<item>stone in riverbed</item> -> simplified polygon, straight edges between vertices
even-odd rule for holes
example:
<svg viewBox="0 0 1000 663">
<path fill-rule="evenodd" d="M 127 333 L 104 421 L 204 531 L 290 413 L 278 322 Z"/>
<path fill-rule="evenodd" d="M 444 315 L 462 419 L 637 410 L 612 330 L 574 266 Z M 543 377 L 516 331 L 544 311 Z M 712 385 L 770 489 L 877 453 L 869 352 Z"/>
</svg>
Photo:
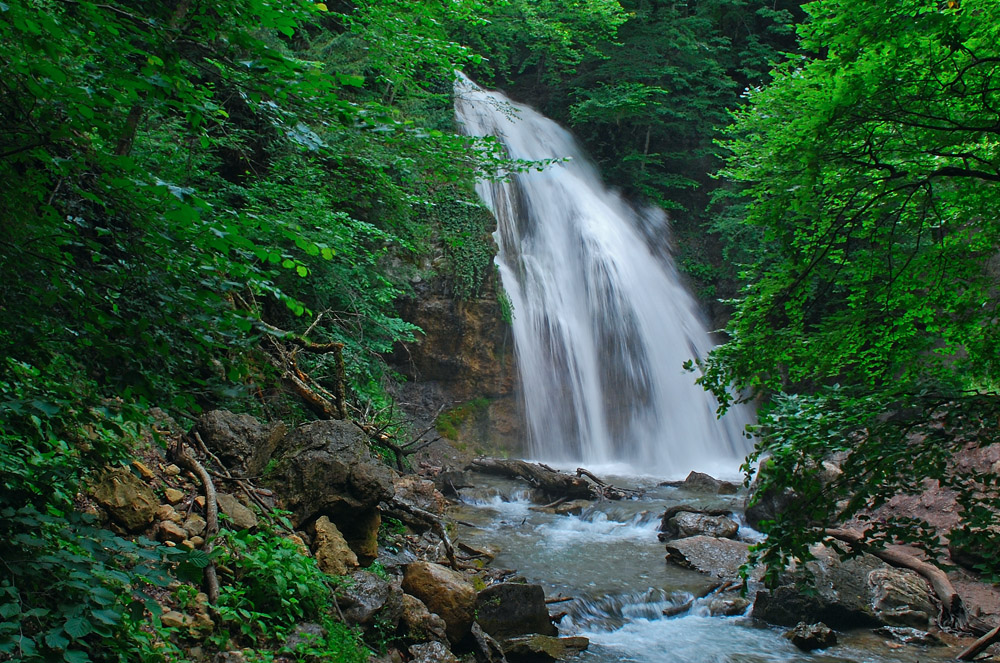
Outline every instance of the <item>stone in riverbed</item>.
<svg viewBox="0 0 1000 663">
<path fill-rule="evenodd" d="M 660 485 L 670 486 L 680 488 L 694 492 L 700 492 L 714 494 L 733 494 L 737 493 L 739 489 L 739 485 L 734 483 L 717 479 L 707 474 L 694 471 L 691 471 L 684 481 L 672 481 L 661 483 Z"/>
<path fill-rule="evenodd" d="M 510 663 L 538 663 L 563 659 L 588 649 L 590 639 L 580 636 L 559 638 L 545 635 L 528 635 L 509 639 L 502 643 L 505 656 Z"/>
<path fill-rule="evenodd" d="M 695 536 L 672 541 L 666 545 L 667 560 L 680 566 L 727 579 L 735 579 L 738 575 L 740 567 L 747 561 L 749 544 L 744 542 L 705 536 Z"/>
<path fill-rule="evenodd" d="M 830 628 L 821 622 L 810 625 L 800 621 L 793 629 L 785 633 L 784 637 L 792 642 L 795 646 L 804 651 L 810 651 L 828 648 L 837 644 L 837 636 Z"/>
<path fill-rule="evenodd" d="M 724 516 L 714 516 L 701 513 L 679 512 L 671 520 L 670 526 L 677 532 L 677 538 L 683 538 L 702 535 L 718 538 L 724 538 L 731 539 L 736 537 L 739 527 L 737 523 Z"/>
<path fill-rule="evenodd" d="M 719 598 L 714 599 L 710 602 L 708 607 L 709 611 L 712 616 L 733 616 L 742 615 L 750 606 L 752 602 L 742 597 L 737 596 L 733 597 Z"/>
<path fill-rule="evenodd" d="M 544 591 L 540 585 L 515 583 L 501 583 L 492 585 L 481 591 L 478 596 L 476 606 L 476 620 L 485 631 L 495 638 L 500 639 L 534 633 L 546 635 L 557 635 L 558 631 L 551 621 L 545 602 Z"/>
</svg>

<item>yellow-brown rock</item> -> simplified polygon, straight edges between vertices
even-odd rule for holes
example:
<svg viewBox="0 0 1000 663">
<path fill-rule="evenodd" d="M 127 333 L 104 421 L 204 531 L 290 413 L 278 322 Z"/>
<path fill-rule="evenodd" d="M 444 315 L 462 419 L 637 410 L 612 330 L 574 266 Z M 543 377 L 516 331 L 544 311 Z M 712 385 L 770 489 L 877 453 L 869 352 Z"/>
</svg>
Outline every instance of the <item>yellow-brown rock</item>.
<svg viewBox="0 0 1000 663">
<path fill-rule="evenodd" d="M 140 475 L 143 480 L 149 481 L 155 478 L 155 473 L 147 466 L 139 460 L 132 460 L 132 466 Z"/>
<path fill-rule="evenodd" d="M 431 612 L 435 613 L 445 620 L 447 637 L 453 642 L 457 642 L 467 634 L 474 619 L 477 595 L 475 588 L 460 574 L 443 566 L 428 562 L 415 562 L 406 566 L 402 583 L 405 592 L 421 600 Z"/>
<path fill-rule="evenodd" d="M 157 528 L 157 538 L 161 541 L 171 541 L 177 543 L 183 542 L 187 537 L 186 531 L 175 522 L 169 520 L 165 520 L 160 522 Z"/>
<path fill-rule="evenodd" d="M 321 516 L 314 525 L 313 552 L 319 568 L 328 574 L 338 576 L 346 574 L 350 569 L 358 567 L 358 558 L 349 546 L 338 528 L 325 516 Z"/>
<path fill-rule="evenodd" d="M 130 532 L 139 531 L 153 522 L 158 503 L 151 489 L 127 469 L 122 468 L 108 471 L 100 476 L 91 491 L 94 498 L 109 514 L 113 520 Z"/>
<path fill-rule="evenodd" d="M 175 488 L 168 488 L 164 490 L 164 495 L 168 503 L 174 505 L 178 503 L 183 500 L 184 496 L 184 492 Z"/>
</svg>

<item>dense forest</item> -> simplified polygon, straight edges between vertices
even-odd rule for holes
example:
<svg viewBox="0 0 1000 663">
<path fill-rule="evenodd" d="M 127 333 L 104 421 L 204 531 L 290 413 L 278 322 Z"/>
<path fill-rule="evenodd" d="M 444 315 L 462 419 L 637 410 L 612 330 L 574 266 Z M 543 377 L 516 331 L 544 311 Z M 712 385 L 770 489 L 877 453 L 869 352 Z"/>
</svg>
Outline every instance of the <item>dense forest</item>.
<svg viewBox="0 0 1000 663">
<path fill-rule="evenodd" d="M 76 508 L 83 484 L 105 466 L 126 464 L 135 443 L 165 415 L 188 424 L 203 410 L 220 407 L 293 422 L 314 418 L 376 418 L 390 401 L 386 353 L 422 333 L 396 311 L 415 274 L 441 275 L 457 300 L 477 297 L 493 272 L 492 218 L 475 197 L 475 181 L 545 164 L 511 163 L 494 142 L 461 136 L 451 107 L 454 70 L 504 90 L 568 125 L 587 147 L 610 184 L 670 211 L 677 262 L 716 315 L 728 317 L 727 341 L 693 369 L 724 405 L 738 397 L 759 404 L 756 458 L 767 456 L 764 488 L 794 486 L 809 506 L 774 520 L 759 555 L 776 568 L 823 536 L 823 524 L 852 517 L 932 478 L 955 490 L 965 511 L 953 544 L 973 550 L 995 580 L 1000 560 L 1000 476 L 955 471 L 949 460 L 958 450 L 994 442 L 999 418 L 997 254 L 1000 228 L 1000 4 L 992 0 L 879 0 L 861 5 L 840 0 L 504 0 L 438 1 L 181 0 L 177 2 L 0 0 L 0 362 L 0 660 L 163 660 L 175 655 L 163 624 L 147 625 L 148 588 L 167 586 L 178 572 L 197 575 L 209 562 L 201 554 L 112 534 Z M 296 566 L 301 602 L 272 597 L 281 612 L 254 637 L 280 641 L 297 617 L 315 617 L 326 579 Z M 935 549 L 938 537 L 916 521 L 872 522 L 871 544 L 899 537 Z M 839 481 L 821 483 L 822 459 L 837 452 L 847 456 Z M 362 654 L 355 635 L 331 627 L 327 647 Z M 262 553 L 228 562 L 243 565 L 286 563 Z M 248 618 L 232 609 L 231 624 Z"/>
</svg>

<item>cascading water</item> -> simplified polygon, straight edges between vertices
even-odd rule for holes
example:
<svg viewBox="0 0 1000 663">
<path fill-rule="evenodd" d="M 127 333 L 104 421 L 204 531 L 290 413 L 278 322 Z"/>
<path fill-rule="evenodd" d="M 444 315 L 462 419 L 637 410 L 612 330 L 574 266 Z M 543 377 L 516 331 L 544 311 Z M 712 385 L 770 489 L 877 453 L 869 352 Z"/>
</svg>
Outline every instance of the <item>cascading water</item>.
<svg viewBox="0 0 1000 663">
<path fill-rule="evenodd" d="M 681 367 L 686 360 L 705 356 L 712 345 L 693 298 L 685 290 L 667 253 L 648 239 L 651 230 L 667 229 L 663 211 L 651 209 L 638 212 L 606 187 L 567 131 L 526 106 L 514 103 L 500 93 L 483 90 L 461 74 L 456 82 L 456 114 L 467 135 L 496 137 L 514 160 L 562 160 L 542 170 L 515 173 L 501 181 L 482 181 L 476 190 L 498 219 L 498 267 L 514 311 L 513 329 L 533 457 L 554 462 L 582 462 L 592 466 L 623 464 L 645 474 L 680 474 L 694 469 L 732 474 L 750 447 L 742 432 L 751 415 L 747 408 L 735 408 L 721 420 L 716 418 L 716 400 L 694 383 L 694 376 Z"/>
</svg>

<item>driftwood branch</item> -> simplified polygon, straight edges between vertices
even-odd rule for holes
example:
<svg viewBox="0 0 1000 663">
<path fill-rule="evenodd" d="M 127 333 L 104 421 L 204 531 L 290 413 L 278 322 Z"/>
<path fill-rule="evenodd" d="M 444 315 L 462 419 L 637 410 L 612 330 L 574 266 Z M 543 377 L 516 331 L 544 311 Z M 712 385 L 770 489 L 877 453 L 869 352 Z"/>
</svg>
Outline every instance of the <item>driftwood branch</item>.
<svg viewBox="0 0 1000 663">
<path fill-rule="evenodd" d="M 963 601 L 944 572 L 939 568 L 908 553 L 898 550 L 865 548 L 871 554 L 894 566 L 905 568 L 915 571 L 928 581 L 942 605 L 942 613 L 939 620 L 943 628 L 964 629 L 968 626 L 968 616 Z M 837 528 L 825 529 L 826 535 L 854 546 L 864 545 L 864 534 L 856 530 Z"/>
<path fill-rule="evenodd" d="M 199 462 L 184 449 L 184 439 L 180 438 L 174 450 L 174 461 L 187 468 L 197 476 L 202 484 L 206 500 L 206 523 L 205 542 L 203 546 L 203 551 L 210 555 L 213 548 L 213 539 L 219 532 L 217 496 L 213 481 L 203 465 Z M 219 585 L 215 563 L 210 557 L 209 563 L 204 570 L 204 574 L 208 599 L 211 606 L 217 606 L 219 595 Z"/>
<path fill-rule="evenodd" d="M 1000 625 L 999 625 L 981 637 L 975 642 L 959 654 L 958 660 L 966 661 L 970 661 L 992 644 L 1000 639 Z"/>
</svg>

